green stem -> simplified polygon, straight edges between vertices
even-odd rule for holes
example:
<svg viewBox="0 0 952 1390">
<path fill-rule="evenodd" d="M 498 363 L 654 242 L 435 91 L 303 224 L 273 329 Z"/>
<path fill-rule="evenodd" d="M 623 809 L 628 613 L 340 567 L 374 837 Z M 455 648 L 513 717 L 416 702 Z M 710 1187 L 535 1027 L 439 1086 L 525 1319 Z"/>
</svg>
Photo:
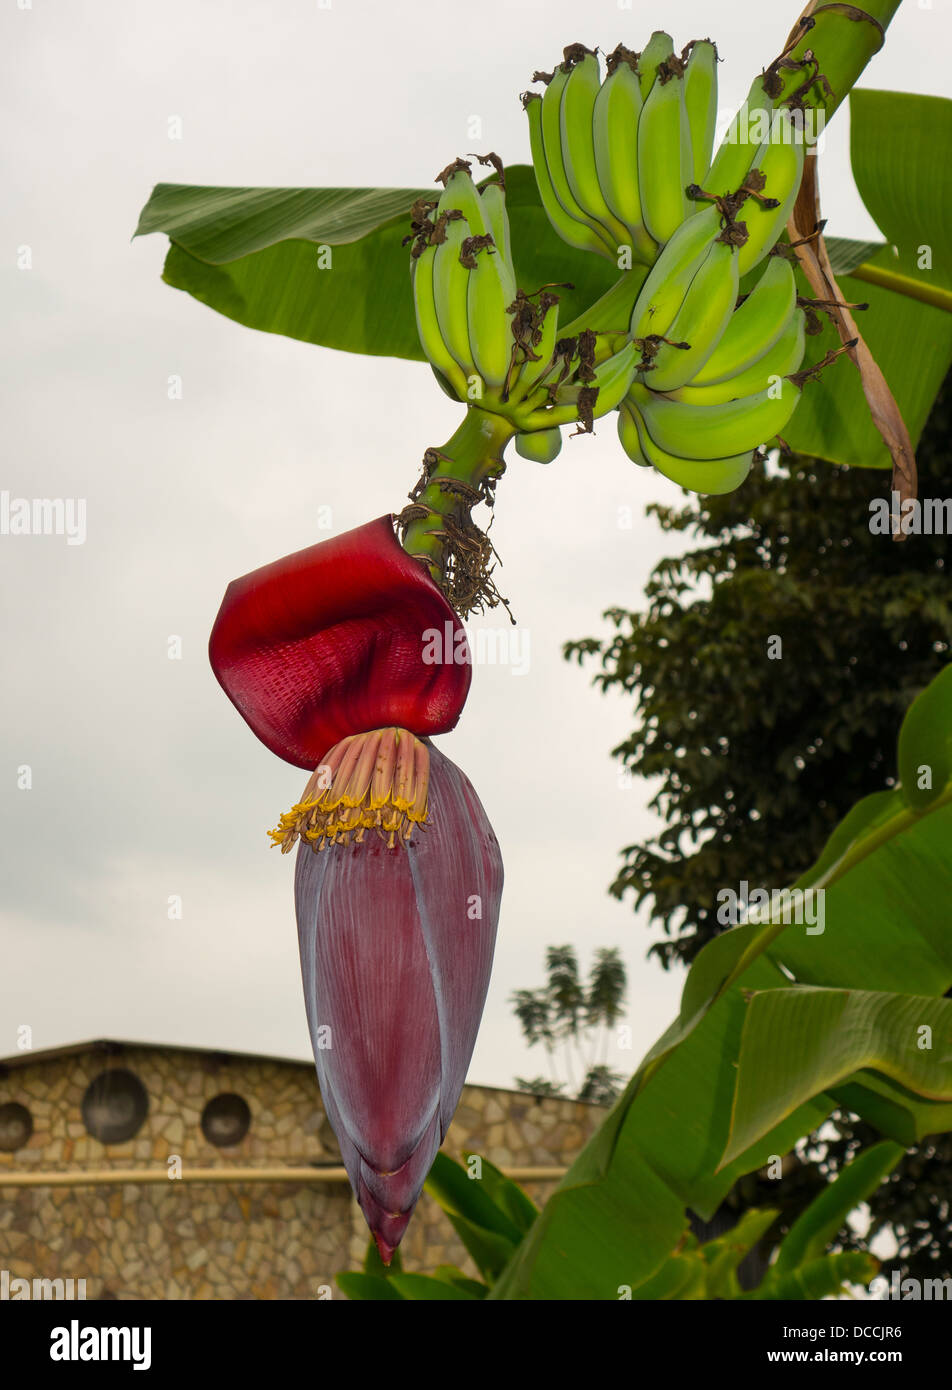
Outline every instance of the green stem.
<svg viewBox="0 0 952 1390">
<path fill-rule="evenodd" d="M 867 263 L 864 263 L 848 272 L 849 276 L 892 291 L 948 312 L 952 312 L 952 291 L 929 285 L 908 276 Z"/>
<path fill-rule="evenodd" d="M 425 459 L 429 474 L 426 486 L 414 502 L 426 509 L 426 514 L 411 520 L 404 531 L 403 544 L 408 553 L 425 560 L 437 584 L 445 580 L 447 550 L 446 522 L 458 528 L 470 525 L 470 510 L 485 494 L 485 484 L 499 478 L 506 468 L 502 455 L 507 443 L 517 431 L 510 421 L 476 406 L 470 406 L 460 426 L 442 448 L 428 450 Z"/>
</svg>

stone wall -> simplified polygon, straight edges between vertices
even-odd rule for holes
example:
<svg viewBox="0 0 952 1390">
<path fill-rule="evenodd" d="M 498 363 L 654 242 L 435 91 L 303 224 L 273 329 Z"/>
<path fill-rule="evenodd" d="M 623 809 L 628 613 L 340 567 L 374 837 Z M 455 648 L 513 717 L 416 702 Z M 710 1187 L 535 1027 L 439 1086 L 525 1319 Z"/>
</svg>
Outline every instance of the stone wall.
<svg viewBox="0 0 952 1390">
<path fill-rule="evenodd" d="M 0 1065 L 0 1143 L 16 1140 L 15 1106 L 24 1106 L 32 1119 L 33 1133 L 14 1151 L 0 1151 L 0 1266 L 13 1278 L 86 1278 L 86 1298 L 231 1299 L 315 1299 L 324 1285 L 341 1297 L 333 1276 L 362 1262 L 368 1231 L 345 1182 L 176 1181 L 169 1169 L 295 1166 L 339 1167 L 339 1149 L 322 1107 L 311 1063 L 129 1044 L 100 1043 L 43 1054 L 23 1054 Z M 605 1113 L 596 1106 L 468 1085 L 443 1149 L 455 1157 L 472 1150 L 502 1167 L 568 1166 Z M 133 1138 L 105 1143 L 89 1134 L 81 1106 L 93 1081 L 103 1073 L 131 1072 L 144 1086 L 149 1108 Z M 470 1274 L 477 1274 L 440 1208 L 424 1194 L 401 1248 L 406 1269 L 431 1270 L 440 1263 L 458 1264 Z M 3 1172 L 129 1169 L 147 1169 L 160 1180 L 112 1185 L 3 1187 Z M 250 1112 L 250 1125 L 240 1141 L 226 1146 L 208 1140 L 202 1123 L 209 1102 L 222 1095 L 242 1097 Z M 526 1190 L 541 1204 L 554 1183 L 526 1182 Z"/>
</svg>

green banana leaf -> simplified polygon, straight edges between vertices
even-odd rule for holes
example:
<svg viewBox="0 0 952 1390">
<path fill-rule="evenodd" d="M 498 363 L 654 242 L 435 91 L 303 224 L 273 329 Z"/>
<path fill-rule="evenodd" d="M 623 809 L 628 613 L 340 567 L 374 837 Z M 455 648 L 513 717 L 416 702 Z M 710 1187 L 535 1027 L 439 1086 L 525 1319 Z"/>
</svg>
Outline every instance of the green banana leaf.
<svg viewBox="0 0 952 1390">
<path fill-rule="evenodd" d="M 409 271 L 409 248 L 401 243 L 410 230 L 410 207 L 419 196 L 437 197 L 436 189 L 245 189 L 158 184 L 142 211 L 134 236 L 163 232 L 171 243 L 163 274 L 166 283 L 246 326 L 349 352 L 425 361 L 416 330 Z M 544 284 L 571 281 L 575 288 L 560 289 L 560 319 L 567 323 L 612 286 L 618 273 L 609 262 L 566 246 L 552 229 L 540 202 L 531 165 L 506 169 L 507 200 L 517 278 L 522 287 L 533 290 Z"/>
<path fill-rule="evenodd" d="M 812 1301 L 840 1295 L 846 1284 L 868 1285 L 878 1272 L 879 1266 L 877 1259 L 862 1252 L 836 1252 L 811 1261 L 776 1278 L 766 1278 L 756 1290 L 740 1296 L 748 1300 Z"/>
<path fill-rule="evenodd" d="M 949 1075 L 920 1056 L 910 1061 L 902 1024 L 932 1020 L 935 1058 L 948 1054 L 948 1004 L 938 998 L 952 985 L 952 939 L 939 906 L 952 896 L 952 787 L 950 782 L 920 811 L 904 787 L 864 800 L 843 821 L 818 861 L 794 886 L 825 891 L 824 931 L 812 934 L 781 921 L 748 922 L 716 939 L 700 953 L 686 981 L 680 1017 L 648 1055 L 612 1112 L 569 1171 L 496 1283 L 490 1298 L 612 1298 L 618 1285 L 636 1287 L 657 1275 L 679 1244 L 685 1204 L 703 1216 L 711 1213 L 734 1181 L 814 1128 L 836 1103 L 822 1088 L 846 1081 L 860 1102 L 870 1061 L 880 1065 L 886 1051 L 908 1090 L 943 1100 Z M 952 679 L 948 666 L 906 713 L 905 738 L 913 737 L 919 758 L 937 767 L 949 738 L 950 717 L 941 691 Z M 860 1001 L 851 1017 L 863 1028 L 875 1027 L 871 1049 L 833 1028 L 845 1018 L 844 990 L 868 992 L 900 991 L 923 999 Z M 834 1004 L 827 1032 L 850 1075 L 826 1066 L 814 1047 L 819 1005 L 804 1006 L 807 998 Z M 775 1038 L 775 1056 L 769 1059 L 742 1045 L 749 1012 L 756 1012 L 756 1034 Z M 727 1114 L 736 1091 L 743 1096 L 742 1124 L 730 1135 Z M 779 1072 L 767 1062 L 789 1067 L 790 1097 L 774 1094 Z M 783 1033 L 772 1027 L 774 1009 L 788 1022 Z M 901 1107 L 902 1091 L 893 1086 L 889 1102 Z"/>
<path fill-rule="evenodd" d="M 952 1102 L 952 1001 L 920 996 L 798 986 L 754 995 L 747 1008 L 739 1057 L 730 1136 L 724 1159 L 733 1159 L 804 1101 L 864 1068 L 887 1076 L 926 1100 Z M 919 1041 L 922 1029 L 928 1029 L 929 1045 L 923 1048 Z M 797 1039 L 795 1052 L 789 1039 Z"/>
<path fill-rule="evenodd" d="M 887 241 L 860 262 L 843 253 L 846 243 L 833 243 L 835 271 L 845 264 L 850 273 L 837 280 L 844 298 L 851 303 L 868 302 L 869 310 L 855 313 L 856 321 L 897 402 L 914 447 L 952 359 L 952 300 L 945 298 L 946 309 L 909 297 L 916 287 L 952 291 L 952 271 L 945 251 L 952 237 L 952 166 L 936 152 L 952 147 L 952 102 L 944 98 L 863 89 L 850 93 L 852 170 L 861 197 Z M 835 462 L 890 469 L 892 460 L 868 413 L 858 371 L 844 356 L 808 385 L 784 436 L 792 450 Z M 821 336 L 809 338 L 804 367 L 818 361 L 841 341 L 827 320 Z M 922 247 L 931 248 L 931 269 L 920 269 Z M 798 276 L 801 294 L 814 294 L 803 277 Z M 820 196 L 823 192 L 823 161 L 820 155 Z"/>
<path fill-rule="evenodd" d="M 898 1163 L 905 1151 L 902 1145 L 887 1141 L 873 1146 L 857 1155 L 811 1203 L 799 1216 L 779 1246 L 776 1258 L 769 1272 L 771 1279 L 787 1274 L 798 1267 L 821 1256 L 845 1224 L 848 1214 L 871 1194 Z"/>
<path fill-rule="evenodd" d="M 829 1089 L 840 1107 L 861 1115 L 881 1133 L 908 1149 L 926 1137 L 952 1131 L 952 1104 L 926 1101 L 904 1088 L 873 1073 L 861 1071 L 847 1083 Z"/>
</svg>

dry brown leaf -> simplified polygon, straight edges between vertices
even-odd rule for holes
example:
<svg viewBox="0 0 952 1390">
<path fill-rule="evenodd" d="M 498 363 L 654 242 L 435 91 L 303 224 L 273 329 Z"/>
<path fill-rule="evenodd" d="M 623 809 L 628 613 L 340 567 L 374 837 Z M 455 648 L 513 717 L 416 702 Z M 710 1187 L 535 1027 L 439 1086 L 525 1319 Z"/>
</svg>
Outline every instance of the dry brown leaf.
<svg viewBox="0 0 952 1390">
<path fill-rule="evenodd" d="M 917 497 L 917 471 L 914 450 L 899 408 L 882 372 L 862 337 L 837 285 L 822 234 L 815 150 L 807 153 L 800 190 L 787 228 L 791 243 L 801 243 L 795 249 L 800 264 L 817 298 L 836 302 L 837 307 L 829 309 L 843 344 L 854 343 L 847 352 L 859 371 L 864 393 L 875 425 L 887 446 L 893 461 L 892 492 L 899 494 L 899 509 L 892 517 L 894 540 L 905 540 L 905 535 L 898 527 L 903 502 Z"/>
</svg>

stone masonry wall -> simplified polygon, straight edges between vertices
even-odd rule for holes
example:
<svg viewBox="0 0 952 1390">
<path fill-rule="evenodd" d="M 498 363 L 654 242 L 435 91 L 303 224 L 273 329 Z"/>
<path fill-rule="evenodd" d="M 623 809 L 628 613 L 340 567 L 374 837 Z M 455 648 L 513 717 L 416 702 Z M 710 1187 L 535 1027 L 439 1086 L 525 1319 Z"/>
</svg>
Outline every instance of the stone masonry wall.
<svg viewBox="0 0 952 1390">
<path fill-rule="evenodd" d="M 311 1299 L 327 1286 L 340 1298 L 333 1276 L 362 1263 L 369 1235 L 346 1182 L 187 1182 L 168 1179 L 169 1158 L 177 1155 L 183 1168 L 340 1165 L 339 1149 L 321 1105 L 314 1069 L 309 1063 L 138 1045 L 94 1044 L 59 1054 L 18 1057 L 0 1068 L 0 1109 L 11 1101 L 27 1107 L 34 1130 L 24 1147 L 0 1154 L 0 1267 L 12 1278 L 85 1278 L 87 1298 L 226 1299 Z M 455 1158 L 470 1150 L 503 1167 L 568 1166 L 605 1114 L 598 1106 L 467 1085 L 443 1150 Z M 148 1092 L 149 1111 L 134 1138 L 105 1145 L 87 1132 L 81 1112 L 82 1099 L 94 1077 L 109 1069 L 134 1072 Z M 401 1248 L 405 1268 L 425 1271 L 447 1262 L 477 1273 L 440 1208 L 424 1194 Z M 2 1186 L 3 1172 L 95 1170 L 141 1168 L 161 1174 L 158 1182 L 95 1186 L 14 1188 Z M 209 1142 L 201 1130 L 204 1105 L 224 1092 L 242 1096 L 252 1113 L 248 1133 L 227 1149 Z M 539 1204 L 555 1184 L 531 1182 L 525 1187 Z"/>
</svg>

